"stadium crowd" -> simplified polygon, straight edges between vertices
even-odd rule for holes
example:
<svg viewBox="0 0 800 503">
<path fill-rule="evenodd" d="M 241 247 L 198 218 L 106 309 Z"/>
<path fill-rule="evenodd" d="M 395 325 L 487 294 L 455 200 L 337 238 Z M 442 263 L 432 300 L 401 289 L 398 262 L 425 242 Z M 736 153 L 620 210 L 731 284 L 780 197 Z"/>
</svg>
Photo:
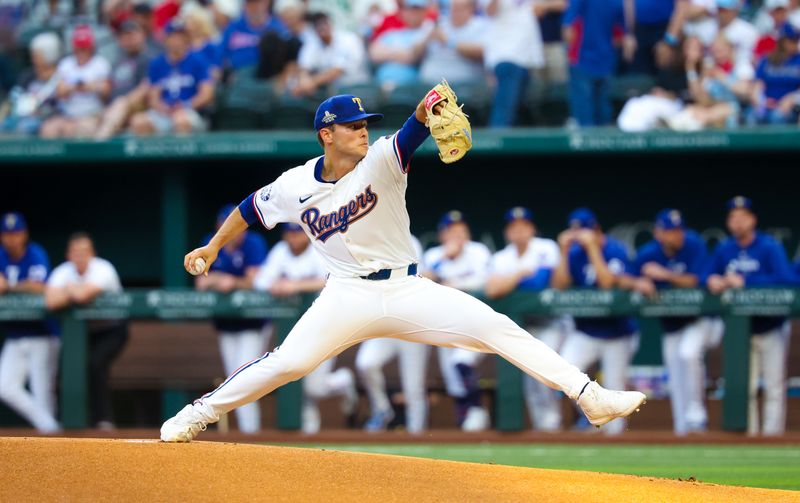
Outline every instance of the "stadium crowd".
<svg viewBox="0 0 800 503">
<path fill-rule="evenodd" d="M 761 124 L 795 124 L 800 110 L 800 11 L 797 0 L 354 0 L 339 2 L 312 0 L 4 0 L 0 5 L 0 85 L 8 95 L 1 113 L 0 131 L 49 138 L 82 137 L 104 139 L 117 134 L 147 135 L 236 128 L 287 127 L 292 111 L 313 109 L 323 95 L 334 92 L 359 94 L 371 108 L 395 104 L 407 106 L 421 95 L 421 89 L 446 77 L 460 94 L 476 124 L 499 128 L 529 123 L 583 127 L 617 124 L 625 132 L 667 127 L 682 131 Z M 273 119 L 225 119 L 225 115 L 243 115 L 267 108 Z"/>
<path fill-rule="evenodd" d="M 800 259 L 793 266 L 780 242 L 758 229 L 757 212 L 751 199 L 737 195 L 726 204 L 728 236 L 710 250 L 698 233 L 688 227 L 679 209 L 665 209 L 657 214 L 652 229 L 653 239 L 635 251 L 605 232 L 593 210 L 578 207 L 568 215 L 566 228 L 553 240 L 538 236 L 532 212 L 523 206 L 509 209 L 501 221 L 507 246 L 493 253 L 485 244 L 473 240 L 465 214 L 453 209 L 442 216 L 437 227 L 439 244 L 424 251 L 416 242 L 420 274 L 445 285 L 497 299 L 514 292 L 572 288 L 624 289 L 650 297 L 667 288 L 704 288 L 716 295 L 731 289 L 768 286 L 800 287 Z M 375 339 L 360 345 L 353 369 L 335 367 L 335 358 L 327 361 L 303 380 L 302 428 L 307 434 L 319 431 L 321 423 L 319 400 L 339 396 L 342 414 L 353 415 L 358 401 L 357 384 L 363 389 L 370 405 L 370 418 L 363 424 L 367 431 L 382 431 L 392 422 L 396 409 L 388 396 L 382 369 L 390 359 L 399 359 L 406 430 L 416 434 L 426 429 L 428 405 L 426 382 L 427 346 L 387 339 Z M 51 270 L 47 252 L 32 240 L 23 214 L 11 212 L 0 219 L 0 294 L 22 292 L 43 294 L 47 308 L 55 311 L 71 304 L 89 304 L 99 293 L 120 291 L 122 285 L 112 263 L 96 256 L 91 237 L 79 232 L 68 238 L 65 262 Z M 209 274 L 195 279 L 197 290 L 227 293 L 244 288 L 263 291 L 277 297 L 321 291 L 327 274 L 300 225 L 282 226 L 280 241 L 270 248 L 260 234 L 252 229 L 224 247 Z M 58 350 L 58 325 L 48 322 L 6 322 L 1 326 L 8 335 L 0 355 L 0 398 L 43 433 L 58 431 L 54 390 Z M 721 320 L 711 317 L 661 318 L 663 360 L 668 374 L 674 430 L 679 436 L 708 429 L 705 351 L 719 343 L 725 329 Z M 639 328 L 634 318 L 556 318 L 528 320 L 527 330 L 586 372 L 597 363 L 605 385 L 619 390 L 628 387 L 630 361 L 638 348 Z M 786 317 L 771 316 L 752 319 L 749 434 L 781 435 L 786 421 L 787 365 L 790 325 Z M 458 425 L 467 432 L 489 429 L 492 419 L 482 403 L 478 367 L 482 354 L 456 348 L 438 348 L 438 361 L 447 393 L 453 398 Z M 127 341 L 126 323 L 92 322 L 90 326 L 89 366 L 92 425 L 113 428 L 108 398 L 109 368 Z M 270 320 L 215 319 L 220 351 L 226 373 L 263 354 L 270 342 Z M 527 376 L 523 384 L 531 423 L 536 430 L 556 431 L 566 426 L 558 394 Z M 257 404 L 236 410 L 238 428 L 243 432 L 256 433 L 262 425 Z M 626 423 L 618 419 L 604 429 L 609 435 L 623 432 Z M 216 220 L 219 226 L 235 207 L 231 204 L 221 209 Z M 759 390 L 763 391 L 763 411 L 758 408 Z"/>
</svg>

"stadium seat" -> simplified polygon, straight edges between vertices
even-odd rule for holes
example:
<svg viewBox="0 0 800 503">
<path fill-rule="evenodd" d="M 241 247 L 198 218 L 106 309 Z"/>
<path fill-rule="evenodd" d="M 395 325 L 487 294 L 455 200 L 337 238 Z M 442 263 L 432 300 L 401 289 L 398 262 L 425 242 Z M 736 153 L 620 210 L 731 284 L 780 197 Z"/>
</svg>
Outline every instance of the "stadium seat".
<svg viewBox="0 0 800 503">
<path fill-rule="evenodd" d="M 485 83 L 460 83 L 458 84 L 453 84 L 453 88 L 457 95 L 459 103 L 464 105 L 463 110 L 469 116 L 470 122 L 473 127 L 484 127 L 488 122 L 491 103 L 491 91 Z"/>
<path fill-rule="evenodd" d="M 570 115 L 569 104 L 569 89 L 567 83 L 552 83 L 545 86 L 540 86 L 538 91 L 533 90 L 531 93 L 536 93 L 535 95 L 539 101 L 539 105 L 536 110 L 535 125 L 561 127 L 565 124 Z"/>
<path fill-rule="evenodd" d="M 648 92 L 655 85 L 655 81 L 653 77 L 647 74 L 625 74 L 614 77 L 612 81 L 611 86 L 611 96 L 615 117 L 630 98 L 640 96 Z"/>
<path fill-rule="evenodd" d="M 298 98 L 290 95 L 283 95 L 277 99 L 275 107 L 270 115 L 269 127 L 279 129 L 301 129 L 308 130 L 313 128 L 314 118 L 317 106 L 325 97 Z"/>
<path fill-rule="evenodd" d="M 351 94 L 360 98 L 366 109 L 371 112 L 374 111 L 381 111 L 382 98 L 380 89 L 375 83 L 367 83 L 363 84 L 359 84 L 339 86 L 333 89 L 332 94 Z"/>
<path fill-rule="evenodd" d="M 224 130 L 247 130 L 262 129 L 268 126 L 268 118 L 273 107 L 274 98 L 272 85 L 271 81 L 242 78 L 237 78 L 229 85 L 222 89 L 218 98 L 217 111 L 214 116 L 213 121 L 215 129 Z"/>
<path fill-rule="evenodd" d="M 384 115 L 382 127 L 395 129 L 401 127 L 414 110 L 420 101 L 430 89 L 430 85 L 418 83 L 398 87 L 384 94 L 384 102 L 381 107 L 381 111 Z"/>
</svg>

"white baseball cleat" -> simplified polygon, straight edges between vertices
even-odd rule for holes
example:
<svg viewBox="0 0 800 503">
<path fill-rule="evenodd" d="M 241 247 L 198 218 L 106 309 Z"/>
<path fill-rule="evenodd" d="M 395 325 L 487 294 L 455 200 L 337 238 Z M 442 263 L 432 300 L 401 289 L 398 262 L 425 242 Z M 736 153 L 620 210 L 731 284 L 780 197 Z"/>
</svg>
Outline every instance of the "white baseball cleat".
<svg viewBox="0 0 800 503">
<path fill-rule="evenodd" d="M 201 431 L 205 431 L 210 420 L 192 404 L 189 404 L 162 425 L 160 432 L 160 437 L 163 442 L 189 442 L 197 436 Z"/>
<path fill-rule="evenodd" d="M 463 431 L 472 432 L 476 432 L 483 431 L 489 428 L 490 424 L 490 418 L 488 412 L 483 407 L 473 406 L 468 409 L 461 427 Z"/>
<path fill-rule="evenodd" d="M 595 426 L 599 427 L 615 419 L 625 417 L 638 410 L 646 401 L 646 397 L 643 393 L 636 391 L 614 391 L 605 389 L 595 381 L 591 381 L 586 386 L 577 401 L 590 423 Z"/>
</svg>

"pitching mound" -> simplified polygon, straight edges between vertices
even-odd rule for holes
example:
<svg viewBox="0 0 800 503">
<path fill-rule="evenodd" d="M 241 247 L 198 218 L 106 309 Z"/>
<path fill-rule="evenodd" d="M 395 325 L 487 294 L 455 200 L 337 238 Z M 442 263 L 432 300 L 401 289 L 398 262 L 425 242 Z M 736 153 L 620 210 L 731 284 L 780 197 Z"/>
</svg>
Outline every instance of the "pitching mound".
<svg viewBox="0 0 800 503">
<path fill-rule="evenodd" d="M 433 460 L 395 456 L 293 448 L 202 442 L 187 444 L 165 444 L 148 440 L 0 438 L 0 501 L 267 501 L 355 501 L 359 502 L 494 501 L 604 502 L 615 501 L 718 501 L 723 502 L 800 501 L 800 494 L 787 491 L 745 488 L 651 478 L 583 472 L 535 469 Z"/>
</svg>

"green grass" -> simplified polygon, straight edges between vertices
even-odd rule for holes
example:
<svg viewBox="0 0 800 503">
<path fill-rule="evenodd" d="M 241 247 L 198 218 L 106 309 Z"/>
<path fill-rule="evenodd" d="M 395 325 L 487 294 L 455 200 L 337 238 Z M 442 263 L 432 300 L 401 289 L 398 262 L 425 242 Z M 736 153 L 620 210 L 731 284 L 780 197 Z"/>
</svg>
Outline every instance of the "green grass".
<svg viewBox="0 0 800 503">
<path fill-rule="evenodd" d="M 768 488 L 800 490 L 800 447 L 794 446 L 644 445 L 607 446 L 603 445 L 584 446 L 544 444 L 481 444 L 318 445 L 313 448 L 399 455 L 437 459 L 541 468 L 579 470 L 685 479 L 693 476 L 699 481 L 722 484 Z M 307 444 L 298 447 L 312 447 Z"/>
</svg>

